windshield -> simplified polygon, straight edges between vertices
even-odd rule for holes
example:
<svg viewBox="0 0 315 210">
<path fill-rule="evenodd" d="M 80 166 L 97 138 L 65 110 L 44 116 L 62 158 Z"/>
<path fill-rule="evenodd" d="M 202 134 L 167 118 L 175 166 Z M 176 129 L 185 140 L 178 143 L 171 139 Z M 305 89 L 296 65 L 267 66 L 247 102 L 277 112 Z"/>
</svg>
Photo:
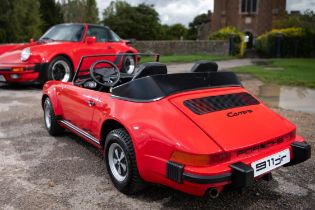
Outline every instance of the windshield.
<svg viewBox="0 0 315 210">
<path fill-rule="evenodd" d="M 49 29 L 40 39 L 41 40 L 61 41 L 70 41 L 77 42 L 81 40 L 83 36 L 84 32 L 84 26 L 82 25 L 58 25 Z"/>
</svg>

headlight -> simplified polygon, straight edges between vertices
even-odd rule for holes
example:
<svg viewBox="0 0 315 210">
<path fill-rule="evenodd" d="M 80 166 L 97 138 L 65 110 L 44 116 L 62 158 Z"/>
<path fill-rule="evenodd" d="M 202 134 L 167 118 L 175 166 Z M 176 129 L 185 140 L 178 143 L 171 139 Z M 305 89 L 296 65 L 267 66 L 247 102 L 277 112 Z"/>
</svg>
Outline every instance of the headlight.
<svg viewBox="0 0 315 210">
<path fill-rule="evenodd" d="M 31 52 L 30 48 L 26 48 L 22 50 L 21 57 L 21 61 L 27 61 L 29 58 L 31 54 Z"/>
</svg>

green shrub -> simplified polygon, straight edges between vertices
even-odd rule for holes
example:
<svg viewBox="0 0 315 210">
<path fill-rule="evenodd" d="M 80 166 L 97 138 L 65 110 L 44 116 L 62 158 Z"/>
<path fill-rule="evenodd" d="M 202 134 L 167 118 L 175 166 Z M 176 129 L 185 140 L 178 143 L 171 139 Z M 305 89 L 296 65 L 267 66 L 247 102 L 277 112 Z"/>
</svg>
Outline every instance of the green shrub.
<svg viewBox="0 0 315 210">
<path fill-rule="evenodd" d="M 281 36 L 281 47 L 280 49 L 282 57 L 309 57 L 314 56 L 315 52 L 315 34 L 306 29 L 302 28 L 288 28 L 284 29 L 275 29 L 260 36 L 256 40 L 256 47 L 257 51 L 261 53 L 270 57 L 276 57 L 276 40 L 277 36 Z"/>
<path fill-rule="evenodd" d="M 232 36 L 234 40 L 234 45 L 232 55 L 236 55 L 242 57 L 244 54 L 246 45 L 244 40 L 245 34 L 240 31 L 234 27 L 225 27 L 216 32 L 210 34 L 209 39 L 212 40 L 229 40 Z"/>
</svg>

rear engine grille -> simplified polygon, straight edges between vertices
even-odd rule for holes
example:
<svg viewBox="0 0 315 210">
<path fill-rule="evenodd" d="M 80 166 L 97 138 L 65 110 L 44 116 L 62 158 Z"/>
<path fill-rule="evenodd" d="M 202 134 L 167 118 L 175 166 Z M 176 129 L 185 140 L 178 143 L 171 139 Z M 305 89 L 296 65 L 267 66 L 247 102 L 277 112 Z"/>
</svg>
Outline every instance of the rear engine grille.
<svg viewBox="0 0 315 210">
<path fill-rule="evenodd" d="M 244 93 L 238 93 L 225 95 L 215 96 L 206 97 L 202 98 L 192 99 L 184 101 L 184 105 L 190 109 L 190 110 L 199 115 L 200 115 L 212 112 L 224 110 L 232 108 L 240 107 L 259 104 L 259 100 L 258 102 L 254 97 L 247 93 L 242 92 Z"/>
</svg>

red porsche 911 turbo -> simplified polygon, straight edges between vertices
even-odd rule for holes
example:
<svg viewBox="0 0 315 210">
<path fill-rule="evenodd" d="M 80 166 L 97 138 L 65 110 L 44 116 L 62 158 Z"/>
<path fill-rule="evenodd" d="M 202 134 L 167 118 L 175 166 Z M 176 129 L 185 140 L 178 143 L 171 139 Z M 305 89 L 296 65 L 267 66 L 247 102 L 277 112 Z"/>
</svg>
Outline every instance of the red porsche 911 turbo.
<svg viewBox="0 0 315 210">
<path fill-rule="evenodd" d="M 71 81 L 82 56 L 86 55 L 109 54 L 114 54 L 111 58 L 107 57 L 106 59 L 110 60 L 116 64 L 122 72 L 133 74 L 137 60 L 132 54 L 138 51 L 130 46 L 131 41 L 123 40 L 115 33 L 107 27 L 97 25 L 83 24 L 72 24 L 63 24 L 57 25 L 51 28 L 37 41 L 31 41 L 25 44 L 8 44 L 0 45 L 0 82 L 11 83 L 43 83 L 48 80 L 59 80 L 65 82 Z M 124 57 L 116 56 L 121 53 L 130 53 Z"/>
<path fill-rule="evenodd" d="M 236 75 L 231 72 L 217 72 L 217 64 L 209 62 L 197 62 L 190 73 L 167 74 L 167 67 L 159 62 L 153 62 L 141 64 L 134 75 L 128 75 L 120 72 L 119 68 L 113 62 L 102 60 L 91 65 L 90 73 L 77 71 L 72 82 L 48 81 L 43 88 L 42 102 L 45 125 L 50 135 L 60 135 L 67 129 L 81 137 L 103 151 L 106 167 L 112 181 L 116 188 L 127 195 L 142 190 L 146 183 L 158 183 L 197 196 L 208 195 L 215 198 L 223 189 L 242 189 L 253 184 L 255 180 L 270 180 L 272 171 L 282 166 L 296 165 L 310 158 L 311 149 L 301 136 L 296 135 L 296 126 L 270 109 L 260 100 L 244 89 Z"/>
</svg>

